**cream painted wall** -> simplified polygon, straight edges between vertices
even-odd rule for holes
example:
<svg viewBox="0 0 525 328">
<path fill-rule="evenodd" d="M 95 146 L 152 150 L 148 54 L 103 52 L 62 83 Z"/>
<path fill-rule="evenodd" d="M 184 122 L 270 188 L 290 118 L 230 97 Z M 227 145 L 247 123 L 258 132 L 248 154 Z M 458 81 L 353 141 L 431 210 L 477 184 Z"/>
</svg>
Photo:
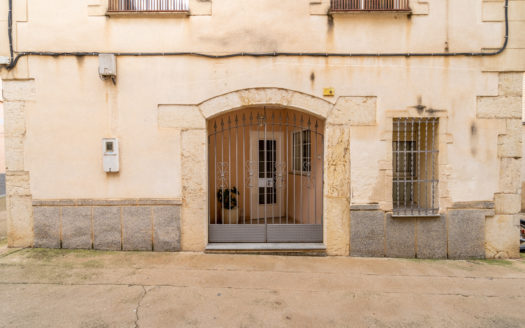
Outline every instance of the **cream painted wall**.
<svg viewBox="0 0 525 328">
<path fill-rule="evenodd" d="M 430 1 L 429 15 L 370 15 L 334 16 L 333 23 L 327 16 L 310 15 L 310 0 L 212 0 L 212 16 L 190 16 L 186 18 L 122 18 L 88 15 L 88 1 L 55 0 L 51 1 L 29 0 L 13 0 L 28 3 L 28 22 L 18 25 L 18 49 L 23 50 L 58 49 L 71 50 L 128 51 L 163 51 L 171 50 L 221 52 L 238 51 L 355 51 L 379 52 L 387 49 L 391 51 L 443 51 L 448 37 L 449 47 L 455 51 L 479 49 L 483 47 L 497 47 L 501 45 L 502 24 L 496 22 L 482 22 L 482 0 L 450 1 L 447 14 L 447 1 Z M 419 0 L 413 0 L 411 5 L 416 6 Z M 449 20 L 447 30 L 447 15 Z"/>
<path fill-rule="evenodd" d="M 359 127 L 352 130 L 352 181 L 353 199 L 357 202 L 376 201 L 378 186 L 377 175 L 379 163 L 387 158 L 389 147 L 379 139 L 388 129 L 384 121 L 385 112 L 392 110 L 403 110 L 416 105 L 420 97 L 423 104 L 434 109 L 447 111 L 449 117 L 447 129 L 451 135 L 448 160 L 452 174 L 449 184 L 451 197 L 455 201 L 490 199 L 497 188 L 497 177 L 493 174 L 498 168 L 496 153 L 496 124 L 489 120 L 476 120 L 479 135 L 475 140 L 470 133 L 475 117 L 475 100 L 477 94 L 491 94 L 498 84 L 492 73 L 481 73 L 472 68 L 480 61 L 476 59 L 455 60 L 443 75 L 444 59 L 414 59 L 380 60 L 344 59 L 231 59 L 218 62 L 193 58 L 139 58 L 119 57 L 117 85 L 99 79 L 97 73 L 98 59 L 90 57 L 79 59 L 69 57 L 56 59 L 31 57 L 29 61 L 37 92 L 36 101 L 26 104 L 27 136 L 25 148 L 25 161 L 31 174 L 31 189 L 35 198 L 105 197 L 177 197 L 181 196 L 180 175 L 180 134 L 177 130 L 157 128 L 157 105 L 173 103 L 198 103 L 213 96 L 234 90 L 259 86 L 287 88 L 317 95 L 324 86 L 334 86 L 337 95 L 374 95 L 378 96 L 377 127 Z M 106 175 L 102 170 L 100 139 L 109 136 L 119 137 L 121 142 L 121 173 L 116 176 Z M 314 83 L 309 78 L 313 71 L 316 77 Z"/>
<path fill-rule="evenodd" d="M 45 63 L 46 59 L 39 58 L 34 61 L 44 61 L 35 72 L 39 77 L 35 79 L 38 101 L 26 104 L 27 122 L 27 139 L 25 147 L 25 162 L 32 176 L 31 187 L 35 198 L 48 198 L 93 197 L 97 198 L 132 197 L 180 197 L 180 134 L 157 128 L 157 102 L 151 97 L 147 87 L 156 83 L 132 74 L 127 80 L 125 65 L 121 67 L 121 76 L 116 87 L 109 81 L 100 80 L 97 73 L 98 62 L 95 58 L 77 59 L 73 58 L 61 59 L 50 65 Z M 120 174 L 106 174 L 102 169 L 101 139 L 105 137 L 118 137 L 120 142 Z M 143 85 L 134 85 L 134 81 L 142 81 Z"/>
<path fill-rule="evenodd" d="M 389 157 L 390 146 L 382 140 L 391 129 L 385 116 L 388 111 L 409 109 L 421 102 L 425 106 L 446 112 L 448 140 L 447 148 L 448 192 L 452 201 L 491 200 L 498 187 L 497 129 L 498 122 L 476 119 L 476 96 L 498 95 L 498 75 L 481 69 L 487 60 L 480 58 L 309 58 L 290 57 L 268 58 L 240 58 L 217 60 L 192 57 L 117 57 L 117 84 L 100 80 L 97 74 L 97 57 L 32 57 L 27 58 L 28 76 L 35 79 L 36 99 L 26 104 L 26 122 L 25 163 L 31 174 L 31 191 L 34 198 L 80 198 L 181 197 L 181 139 L 179 130 L 158 128 L 156 107 L 160 104 L 196 104 L 215 96 L 235 90 L 253 87 L 276 87 L 290 89 L 322 97 L 322 87 L 335 87 L 336 97 L 324 98 L 334 104 L 338 96 L 377 96 L 377 126 L 352 128 L 351 153 L 352 201 L 356 203 L 379 201 L 384 198 L 383 183 L 379 176 L 380 165 Z M 212 16 L 191 16 L 184 18 L 119 18 L 88 14 L 88 1 L 55 0 L 51 1 L 27 0 L 27 18 L 16 24 L 16 46 L 18 51 L 41 50 L 66 51 L 199 51 L 213 53 L 225 53 L 235 51 L 312 51 L 369 52 L 444 51 L 447 44 L 451 51 L 478 51 L 484 48 L 497 48 L 502 44 L 503 24 L 499 21 L 483 20 L 484 2 L 480 0 L 445 1 L 429 1 L 428 14 L 404 15 L 357 15 L 339 16 L 311 15 L 309 0 L 212 0 Z M 117 176 L 103 173 L 100 142 L 102 137 L 119 137 L 121 144 L 121 171 Z M 19 7 L 26 0 L 14 0 Z M 18 70 L 23 71 L 25 63 L 21 61 Z M 472 126 L 476 127 L 477 135 L 472 134 Z"/>
</svg>

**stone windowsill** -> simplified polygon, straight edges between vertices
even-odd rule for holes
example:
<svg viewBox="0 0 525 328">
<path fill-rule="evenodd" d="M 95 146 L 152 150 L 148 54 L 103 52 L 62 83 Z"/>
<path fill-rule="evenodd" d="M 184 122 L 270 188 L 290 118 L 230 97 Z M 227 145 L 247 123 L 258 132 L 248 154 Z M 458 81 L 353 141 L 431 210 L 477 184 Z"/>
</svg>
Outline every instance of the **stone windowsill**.
<svg viewBox="0 0 525 328">
<path fill-rule="evenodd" d="M 112 17 L 117 17 L 130 18 L 134 17 L 141 18 L 147 17 L 148 18 L 166 18 L 177 17 L 181 18 L 188 17 L 191 13 L 188 11 L 107 11 L 105 15 Z"/>
<path fill-rule="evenodd" d="M 380 210 L 380 205 L 377 203 L 371 203 L 367 204 L 351 204 L 350 209 L 352 211 L 376 211 Z"/>
<path fill-rule="evenodd" d="M 405 219 L 403 218 L 410 219 L 416 218 L 421 219 L 429 219 L 438 218 L 442 215 L 440 214 L 435 214 L 421 215 L 397 214 L 392 214 L 392 218 L 397 219 Z"/>
</svg>

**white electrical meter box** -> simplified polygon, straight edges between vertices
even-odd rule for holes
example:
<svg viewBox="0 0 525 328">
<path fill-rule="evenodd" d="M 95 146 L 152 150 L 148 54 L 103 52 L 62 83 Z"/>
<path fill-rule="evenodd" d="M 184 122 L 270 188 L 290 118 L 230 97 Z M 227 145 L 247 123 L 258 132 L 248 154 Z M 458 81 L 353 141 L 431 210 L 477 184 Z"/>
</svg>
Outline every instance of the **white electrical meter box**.
<svg viewBox="0 0 525 328">
<path fill-rule="evenodd" d="M 102 140 L 103 154 L 103 165 L 104 171 L 110 173 L 119 172 L 119 147 L 117 138 L 105 138 Z"/>
<path fill-rule="evenodd" d="M 103 77 L 116 77 L 117 73 L 116 68 L 116 58 L 114 54 L 99 54 L 99 75 Z"/>
</svg>

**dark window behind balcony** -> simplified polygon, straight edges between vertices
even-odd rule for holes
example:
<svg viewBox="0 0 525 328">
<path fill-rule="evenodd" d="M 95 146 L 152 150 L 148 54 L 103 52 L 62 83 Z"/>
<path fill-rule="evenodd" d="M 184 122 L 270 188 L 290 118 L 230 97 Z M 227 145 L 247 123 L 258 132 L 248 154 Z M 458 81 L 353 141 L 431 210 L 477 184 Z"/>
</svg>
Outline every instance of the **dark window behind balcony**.
<svg viewBox="0 0 525 328">
<path fill-rule="evenodd" d="M 109 4 L 108 9 L 109 12 L 187 12 L 189 9 L 189 0 L 109 0 Z"/>
<path fill-rule="evenodd" d="M 331 0 L 331 11 L 337 12 L 338 11 L 409 11 L 409 0 Z"/>
</svg>

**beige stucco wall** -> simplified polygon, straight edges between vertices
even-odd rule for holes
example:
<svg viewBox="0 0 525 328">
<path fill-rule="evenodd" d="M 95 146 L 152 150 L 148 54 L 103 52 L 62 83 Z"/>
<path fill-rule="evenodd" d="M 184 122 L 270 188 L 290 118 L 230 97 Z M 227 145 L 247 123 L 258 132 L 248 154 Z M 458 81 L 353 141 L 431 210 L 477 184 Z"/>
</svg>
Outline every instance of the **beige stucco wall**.
<svg viewBox="0 0 525 328">
<path fill-rule="evenodd" d="M 384 115 L 389 110 L 404 110 L 416 105 L 419 97 L 427 107 L 446 111 L 450 117 L 447 128 L 452 135 L 449 147 L 448 164 L 454 175 L 450 182 L 449 190 L 452 201 L 490 199 L 497 188 L 497 176 L 489 173 L 497 170 L 497 121 L 476 121 L 476 96 L 494 93 L 493 88 L 497 89 L 497 75 L 469 70 L 476 60 L 462 60 L 456 69 L 449 71 L 446 82 L 441 71 L 443 59 L 420 60 L 414 65 L 411 60 L 400 59 L 399 64 L 409 61 L 409 70 L 385 66 L 372 67 L 359 74 L 353 66 L 367 61 L 363 60 L 328 60 L 335 65 L 333 69 L 324 69 L 325 59 L 305 59 L 306 66 L 287 65 L 292 59 L 263 59 L 264 72 L 259 67 L 243 67 L 244 59 L 235 59 L 220 63 L 195 59 L 183 59 L 187 64 L 181 67 L 171 58 L 118 58 L 119 73 L 117 85 L 99 80 L 97 73 L 98 59 L 89 57 L 81 60 L 73 58 L 51 59 L 56 62 L 49 66 L 49 59 L 31 57 L 29 61 L 33 72 L 37 101 L 26 105 L 27 135 L 24 160 L 28 170 L 32 172 L 31 187 L 34 198 L 137 197 L 181 197 L 180 161 L 180 132 L 157 128 L 157 104 L 198 103 L 217 94 L 256 86 L 281 87 L 316 95 L 324 84 L 315 82 L 312 88 L 309 73 L 317 71 L 316 80 L 324 80 L 330 75 L 330 85 L 336 86 L 337 95 L 378 96 L 377 115 L 377 127 L 356 128 L 353 137 L 352 185 L 353 199 L 358 203 L 383 200 L 380 192 L 383 182 L 376 179 L 381 161 L 386 160 L 389 144 L 381 140 L 381 133 L 389 130 Z M 102 156 L 100 149 L 100 138 L 118 136 L 121 143 L 121 173 L 116 176 L 108 176 L 101 170 Z M 255 83 L 245 83 L 246 69 L 259 81 Z M 471 129 L 465 122 L 476 125 L 479 132 L 475 139 L 471 135 Z M 210 70 L 224 78 L 207 80 Z M 184 81 L 198 81 L 198 88 L 192 88 Z M 304 77 L 287 83 L 287 78 L 294 75 Z M 53 115 L 39 108 L 53 108 Z M 221 82 L 228 74 L 228 87 Z M 60 99 L 53 94 L 60 89 Z M 473 86 L 468 90 L 463 89 L 462 85 Z M 327 98 L 331 103 L 338 98 Z M 57 176 L 48 172 L 61 172 Z M 92 182 L 87 186 L 84 179 Z"/>
<path fill-rule="evenodd" d="M 14 71 L 1 70 L 4 80 L 22 79 L 31 85 L 31 97 L 23 97 L 22 132 L 12 131 L 21 143 L 22 158 L 13 161 L 12 171 L 30 174 L 30 196 L 35 199 L 98 198 L 183 198 L 182 223 L 182 247 L 186 250 L 202 250 L 206 242 L 206 183 L 205 118 L 242 106 L 226 97 L 214 102 L 212 98 L 238 90 L 253 88 L 276 88 L 295 91 L 309 96 L 297 107 L 327 119 L 325 148 L 328 152 L 325 161 L 325 237 L 329 254 L 348 255 L 348 224 L 349 204 L 379 203 L 383 210 L 391 210 L 391 154 L 392 118 L 404 115 L 423 115 L 415 110 L 415 105 L 424 105 L 440 118 L 440 206 L 443 211 L 454 202 L 494 200 L 496 192 L 510 192 L 501 185 L 498 136 L 507 132 L 510 116 L 498 115 L 498 102 L 486 105 L 487 97 L 502 97 L 500 71 L 525 71 L 525 41 L 519 32 L 524 27 L 525 1 L 511 0 L 511 37 L 508 51 L 496 58 L 471 57 L 373 58 L 245 57 L 217 60 L 185 56 L 117 57 L 118 74 L 116 84 L 98 77 L 98 57 L 23 57 Z M 501 47 L 503 40 L 503 1 L 412 1 L 413 15 L 371 14 L 327 16 L 322 9 L 326 1 L 268 0 L 247 1 L 213 0 L 206 9 L 186 17 L 106 17 L 104 1 L 37 0 L 15 0 L 15 46 L 18 51 L 196 51 L 220 54 L 238 51 L 350 52 L 409 52 L 476 51 Z M 119 137 L 121 173 L 108 175 L 102 171 L 101 140 L 105 137 Z M 162 105 L 192 105 L 174 108 L 181 113 L 179 119 L 162 115 Z M 335 97 L 323 97 L 323 87 L 335 87 Z M 7 55 L 4 42 L 0 38 L 0 55 Z M 508 98 L 508 108 L 515 108 L 516 99 Z M 480 112 L 480 107 L 494 110 L 495 115 Z M 338 165 L 345 167 L 343 171 L 329 169 Z M 256 95 L 244 105 L 255 102 Z M 286 100 L 274 102 L 286 106 Z M 351 97 L 361 97 L 354 104 Z"/>
</svg>

